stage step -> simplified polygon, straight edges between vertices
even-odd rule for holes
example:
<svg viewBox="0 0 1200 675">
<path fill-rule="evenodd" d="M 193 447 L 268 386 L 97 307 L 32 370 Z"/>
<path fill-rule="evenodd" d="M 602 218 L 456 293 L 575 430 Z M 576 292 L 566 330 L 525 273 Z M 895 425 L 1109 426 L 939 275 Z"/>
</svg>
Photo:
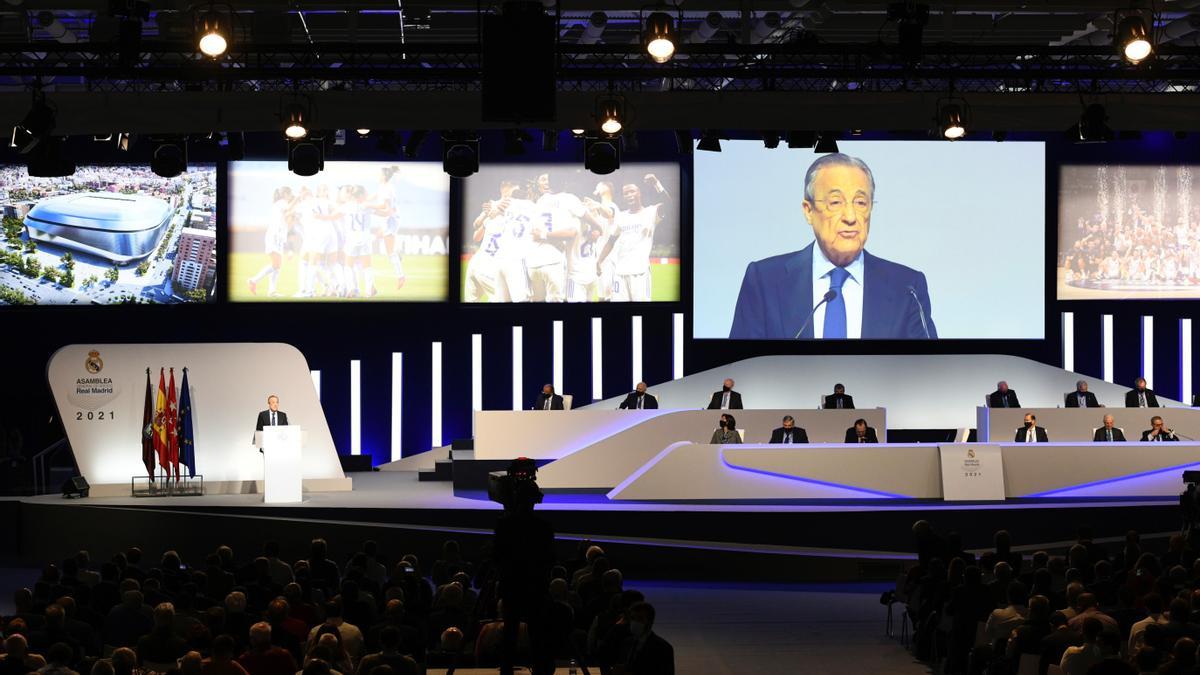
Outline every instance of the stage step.
<svg viewBox="0 0 1200 675">
<path fill-rule="evenodd" d="M 440 459 L 436 461 L 433 469 L 418 469 L 418 480 L 422 482 L 447 482 L 453 480 L 453 461 L 450 459 Z"/>
</svg>

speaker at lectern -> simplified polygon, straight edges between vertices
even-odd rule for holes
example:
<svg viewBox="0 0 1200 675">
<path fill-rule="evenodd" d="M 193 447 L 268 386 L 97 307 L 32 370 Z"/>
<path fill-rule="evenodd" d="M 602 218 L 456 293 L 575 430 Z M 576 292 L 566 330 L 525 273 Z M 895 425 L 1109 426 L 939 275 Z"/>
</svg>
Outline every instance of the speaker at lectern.
<svg viewBox="0 0 1200 675">
<path fill-rule="evenodd" d="M 302 474 L 301 453 L 304 437 L 304 433 L 300 425 L 265 426 L 262 431 L 255 431 L 254 443 L 263 453 L 264 470 L 263 477 L 264 486 L 263 495 L 263 503 L 298 503 L 302 501 Z"/>
</svg>

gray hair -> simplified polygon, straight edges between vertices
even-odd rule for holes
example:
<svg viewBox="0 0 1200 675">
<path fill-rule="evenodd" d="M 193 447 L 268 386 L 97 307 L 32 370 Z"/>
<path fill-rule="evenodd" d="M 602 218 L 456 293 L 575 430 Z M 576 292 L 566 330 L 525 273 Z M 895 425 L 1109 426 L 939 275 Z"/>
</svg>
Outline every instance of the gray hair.
<svg viewBox="0 0 1200 675">
<path fill-rule="evenodd" d="M 1087 385 L 1087 381 L 1081 379 L 1076 382 L 1077 389 L 1080 385 Z"/>
<path fill-rule="evenodd" d="M 782 421 L 784 422 L 793 421 L 794 423 L 794 417 L 790 415 L 785 415 L 787 416 L 784 416 Z"/>
<path fill-rule="evenodd" d="M 868 177 L 871 188 L 871 196 L 874 197 L 875 183 L 872 171 L 863 160 L 843 153 L 830 153 L 822 156 L 813 162 L 809 167 L 805 175 L 804 196 L 805 201 L 812 203 L 814 200 L 813 187 L 817 173 L 822 169 L 833 166 L 846 166 L 856 168 L 864 172 Z"/>
</svg>

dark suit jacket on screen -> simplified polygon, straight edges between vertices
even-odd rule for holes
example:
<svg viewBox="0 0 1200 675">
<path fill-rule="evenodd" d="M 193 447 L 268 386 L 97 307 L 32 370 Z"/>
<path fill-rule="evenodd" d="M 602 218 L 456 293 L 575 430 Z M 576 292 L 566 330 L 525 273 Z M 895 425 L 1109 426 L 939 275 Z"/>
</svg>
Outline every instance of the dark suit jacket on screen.
<svg viewBox="0 0 1200 675">
<path fill-rule="evenodd" d="M 551 397 L 551 401 L 550 410 L 563 410 L 564 406 L 562 396 L 554 393 Z M 539 393 L 532 407 L 535 410 L 544 410 L 545 408 L 546 397 L 544 393 Z"/>
<path fill-rule="evenodd" d="M 771 257 L 750 263 L 745 272 L 735 309 L 730 339 L 794 339 L 813 309 L 812 290 L 814 243 L 798 251 Z M 906 266 L 883 259 L 864 251 L 862 339 L 926 339 L 916 301 L 909 292 L 910 287 L 919 299 L 924 312 L 930 338 L 937 338 L 925 275 Z M 799 339 L 814 339 L 814 329 L 810 320 Z"/>
<path fill-rule="evenodd" d="M 619 406 L 619 409 L 638 409 L 638 396 L 637 392 L 630 392 Z M 658 409 L 658 402 L 655 396 L 647 392 L 645 393 L 642 408 L 647 409 Z"/>
<path fill-rule="evenodd" d="M 791 431 L 793 444 L 805 443 L 809 443 L 805 428 L 794 426 Z M 774 444 L 782 444 L 784 441 L 784 437 L 786 430 L 782 426 L 773 430 L 769 443 Z"/>
<path fill-rule="evenodd" d="M 853 409 L 855 408 L 852 396 L 844 394 L 828 394 L 823 397 L 823 408 L 830 409 L 838 408 L 837 402 L 840 398 L 842 402 L 841 408 L 846 409 Z"/>
<path fill-rule="evenodd" d="M 988 398 L 988 404 L 990 408 L 1003 408 L 1001 407 L 1018 408 L 1020 405 L 1015 390 L 1009 389 L 1005 394 L 1001 394 L 998 390 L 991 393 Z M 1004 405 L 1004 399 L 1007 399 L 1007 406 Z"/>
<path fill-rule="evenodd" d="M 1077 390 L 1064 394 L 1064 399 L 1065 407 L 1070 408 L 1075 408 L 1079 407 L 1078 394 Z M 1086 403 L 1085 407 L 1092 408 L 1101 407 L 1093 393 L 1089 391 L 1083 393 Z"/>
<path fill-rule="evenodd" d="M 258 415 L 255 431 L 262 431 L 264 427 L 271 426 L 270 421 L 270 410 L 263 410 Z M 288 425 L 287 416 L 283 411 L 277 411 L 276 414 L 278 426 Z"/>
<path fill-rule="evenodd" d="M 879 443 L 875 428 L 868 426 L 865 433 L 865 443 Z M 855 428 L 852 426 L 846 430 L 845 437 L 845 443 L 858 443 L 858 440 Z"/>
<path fill-rule="evenodd" d="M 1138 394 L 1137 390 L 1130 390 L 1125 397 L 1125 406 L 1130 408 L 1139 407 Z M 1147 407 L 1160 407 L 1159 403 L 1153 391 L 1147 388 L 1145 391 L 1147 402 Z"/>
<path fill-rule="evenodd" d="M 730 391 L 730 400 L 729 409 L 742 409 L 743 407 L 741 396 L 737 391 Z M 724 391 L 714 392 L 707 409 L 720 409 Z"/>
<path fill-rule="evenodd" d="M 1048 442 L 1048 436 L 1044 428 L 1039 426 L 1035 428 L 1036 442 Z M 1027 430 L 1023 427 L 1021 427 L 1016 429 L 1014 441 L 1020 443 L 1025 442 L 1026 434 Z"/>
<path fill-rule="evenodd" d="M 1101 427 L 1095 431 L 1093 442 L 1107 442 L 1105 428 Z M 1114 427 L 1112 430 L 1112 442 L 1122 442 L 1126 441 L 1122 431 L 1118 428 Z"/>
</svg>

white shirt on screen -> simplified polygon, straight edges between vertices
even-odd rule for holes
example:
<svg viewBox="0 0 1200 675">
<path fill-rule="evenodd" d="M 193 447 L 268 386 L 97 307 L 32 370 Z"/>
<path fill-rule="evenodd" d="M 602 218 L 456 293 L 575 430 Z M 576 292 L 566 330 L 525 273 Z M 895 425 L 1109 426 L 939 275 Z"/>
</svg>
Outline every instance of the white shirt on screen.
<svg viewBox="0 0 1200 675">
<path fill-rule="evenodd" d="M 721 405 L 721 409 L 729 409 L 730 392 L 724 392 L 722 396 Z"/>
<path fill-rule="evenodd" d="M 863 289 L 864 257 L 861 251 L 857 258 L 844 268 L 850 275 L 843 284 L 842 293 L 846 310 L 847 339 L 861 339 L 863 300 L 864 294 Z M 830 289 L 831 280 L 830 274 L 835 266 L 825 256 L 819 245 L 814 244 L 813 249 L 812 303 L 814 307 L 819 303 Z M 813 314 L 812 323 L 815 339 L 823 338 L 824 315 L 827 304 L 822 304 Z"/>
</svg>

